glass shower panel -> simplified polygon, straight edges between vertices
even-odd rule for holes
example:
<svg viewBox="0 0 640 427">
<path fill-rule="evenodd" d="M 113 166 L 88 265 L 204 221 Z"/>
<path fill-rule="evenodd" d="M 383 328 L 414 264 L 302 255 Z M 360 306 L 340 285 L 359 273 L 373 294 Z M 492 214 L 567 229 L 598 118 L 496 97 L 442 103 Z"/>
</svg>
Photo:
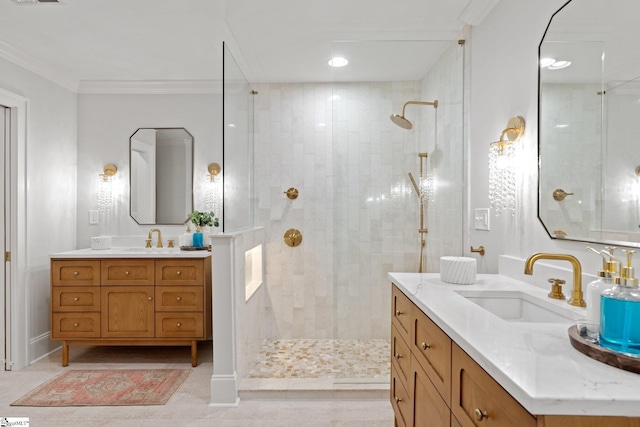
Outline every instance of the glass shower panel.
<svg viewBox="0 0 640 427">
<path fill-rule="evenodd" d="M 253 208 L 254 189 L 253 176 L 253 125 L 253 98 L 255 94 L 227 46 L 223 43 L 223 163 L 222 167 L 223 179 L 223 212 L 222 216 L 223 232 L 230 232 L 242 229 L 253 227 L 254 223 Z"/>
<path fill-rule="evenodd" d="M 392 271 L 418 272 L 420 250 L 420 201 L 408 175 L 412 173 L 421 191 L 424 205 L 425 239 L 423 272 L 439 272 L 439 256 L 463 254 L 464 173 L 463 126 L 463 77 L 464 49 L 455 41 L 374 41 L 333 43 L 334 55 L 349 57 L 351 64 L 376 67 L 363 61 L 368 52 L 376 52 L 376 64 L 399 64 L 383 76 L 371 74 L 371 82 L 349 82 L 348 70 L 337 69 L 334 73 L 332 101 L 333 239 L 333 261 L 334 334 L 337 346 L 360 347 L 361 360 L 340 361 L 339 356 L 344 350 L 337 347 L 334 378 L 337 383 L 360 382 L 387 383 L 389 374 L 380 370 L 389 364 L 379 362 L 369 366 L 370 361 L 389 357 L 391 287 L 387 274 Z M 391 114 L 401 114 L 406 101 L 436 101 L 439 106 L 408 104 L 404 115 L 414 126 L 409 130 L 396 126 L 390 119 Z M 438 52 L 438 61 L 426 63 L 420 52 Z M 420 153 L 427 153 L 422 159 L 425 173 L 420 177 Z"/>
</svg>

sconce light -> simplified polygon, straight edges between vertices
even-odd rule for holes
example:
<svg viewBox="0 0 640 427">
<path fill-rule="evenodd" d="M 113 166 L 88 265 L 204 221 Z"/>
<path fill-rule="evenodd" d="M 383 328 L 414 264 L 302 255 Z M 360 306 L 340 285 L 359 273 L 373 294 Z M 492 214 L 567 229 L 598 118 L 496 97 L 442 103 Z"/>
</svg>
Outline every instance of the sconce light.
<svg viewBox="0 0 640 427">
<path fill-rule="evenodd" d="M 113 181 L 115 180 L 117 172 L 117 167 L 113 164 L 106 164 L 103 169 L 103 173 L 98 174 L 98 212 L 104 214 L 111 212 L 113 205 Z"/>
<path fill-rule="evenodd" d="M 207 168 L 208 172 L 205 185 L 205 211 L 209 212 L 212 211 L 219 215 L 220 213 L 220 178 L 221 166 L 217 163 L 210 163 Z"/>
<path fill-rule="evenodd" d="M 496 215 L 500 215 L 503 210 L 510 210 L 513 216 L 515 213 L 515 195 L 516 183 L 514 166 L 515 156 L 515 149 L 514 142 L 518 141 L 524 133 L 525 125 L 524 119 L 519 116 L 514 116 L 508 121 L 507 128 L 502 131 L 499 140 L 490 144 L 489 157 L 489 198 L 491 207 L 495 210 Z"/>
</svg>

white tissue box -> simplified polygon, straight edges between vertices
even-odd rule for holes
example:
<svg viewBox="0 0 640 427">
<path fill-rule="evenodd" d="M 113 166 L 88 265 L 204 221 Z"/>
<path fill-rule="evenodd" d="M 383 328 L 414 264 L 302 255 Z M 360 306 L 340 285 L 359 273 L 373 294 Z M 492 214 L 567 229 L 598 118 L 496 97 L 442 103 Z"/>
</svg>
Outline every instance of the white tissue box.
<svg viewBox="0 0 640 427">
<path fill-rule="evenodd" d="M 92 237 L 91 242 L 91 248 L 96 250 L 100 250 L 111 249 L 112 247 L 112 240 L 111 236 L 100 236 L 96 237 Z"/>
<path fill-rule="evenodd" d="M 447 283 L 464 285 L 476 283 L 476 273 L 477 265 L 476 258 L 450 256 L 440 257 L 440 280 Z"/>
</svg>

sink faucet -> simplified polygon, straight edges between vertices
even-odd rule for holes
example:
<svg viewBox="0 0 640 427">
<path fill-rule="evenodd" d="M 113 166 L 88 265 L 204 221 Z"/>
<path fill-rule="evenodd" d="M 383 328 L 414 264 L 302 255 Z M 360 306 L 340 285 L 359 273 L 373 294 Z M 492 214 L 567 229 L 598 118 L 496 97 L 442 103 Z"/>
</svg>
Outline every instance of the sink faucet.
<svg viewBox="0 0 640 427">
<path fill-rule="evenodd" d="M 581 307 L 586 307 L 586 304 L 583 298 L 583 293 L 581 287 L 581 266 L 577 258 L 571 255 L 565 254 L 539 253 L 535 253 L 526 260 L 524 270 L 524 274 L 531 275 L 533 274 L 533 266 L 536 261 L 540 259 L 557 260 L 564 260 L 570 262 L 573 268 L 573 288 L 570 300 L 567 302 L 571 305 Z"/>
<path fill-rule="evenodd" d="M 148 236 L 149 239 L 152 239 L 152 234 L 155 232 L 159 233 L 158 234 L 157 248 L 161 248 L 163 247 L 161 231 L 158 229 L 154 228 L 149 231 Z"/>
</svg>

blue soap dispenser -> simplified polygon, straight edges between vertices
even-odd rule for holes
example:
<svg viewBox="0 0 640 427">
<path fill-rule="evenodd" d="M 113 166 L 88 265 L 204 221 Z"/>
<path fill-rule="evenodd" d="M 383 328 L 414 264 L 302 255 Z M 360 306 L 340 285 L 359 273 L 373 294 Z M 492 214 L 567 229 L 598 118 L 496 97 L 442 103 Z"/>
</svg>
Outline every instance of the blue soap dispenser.
<svg viewBox="0 0 640 427">
<path fill-rule="evenodd" d="M 615 351 L 632 354 L 640 357 L 640 290 L 638 286 L 638 280 L 634 276 L 634 270 L 632 266 L 632 250 L 625 250 L 627 257 L 627 265 L 623 267 L 620 276 L 613 279 L 614 287 L 603 292 L 601 296 L 600 345 Z"/>
</svg>

